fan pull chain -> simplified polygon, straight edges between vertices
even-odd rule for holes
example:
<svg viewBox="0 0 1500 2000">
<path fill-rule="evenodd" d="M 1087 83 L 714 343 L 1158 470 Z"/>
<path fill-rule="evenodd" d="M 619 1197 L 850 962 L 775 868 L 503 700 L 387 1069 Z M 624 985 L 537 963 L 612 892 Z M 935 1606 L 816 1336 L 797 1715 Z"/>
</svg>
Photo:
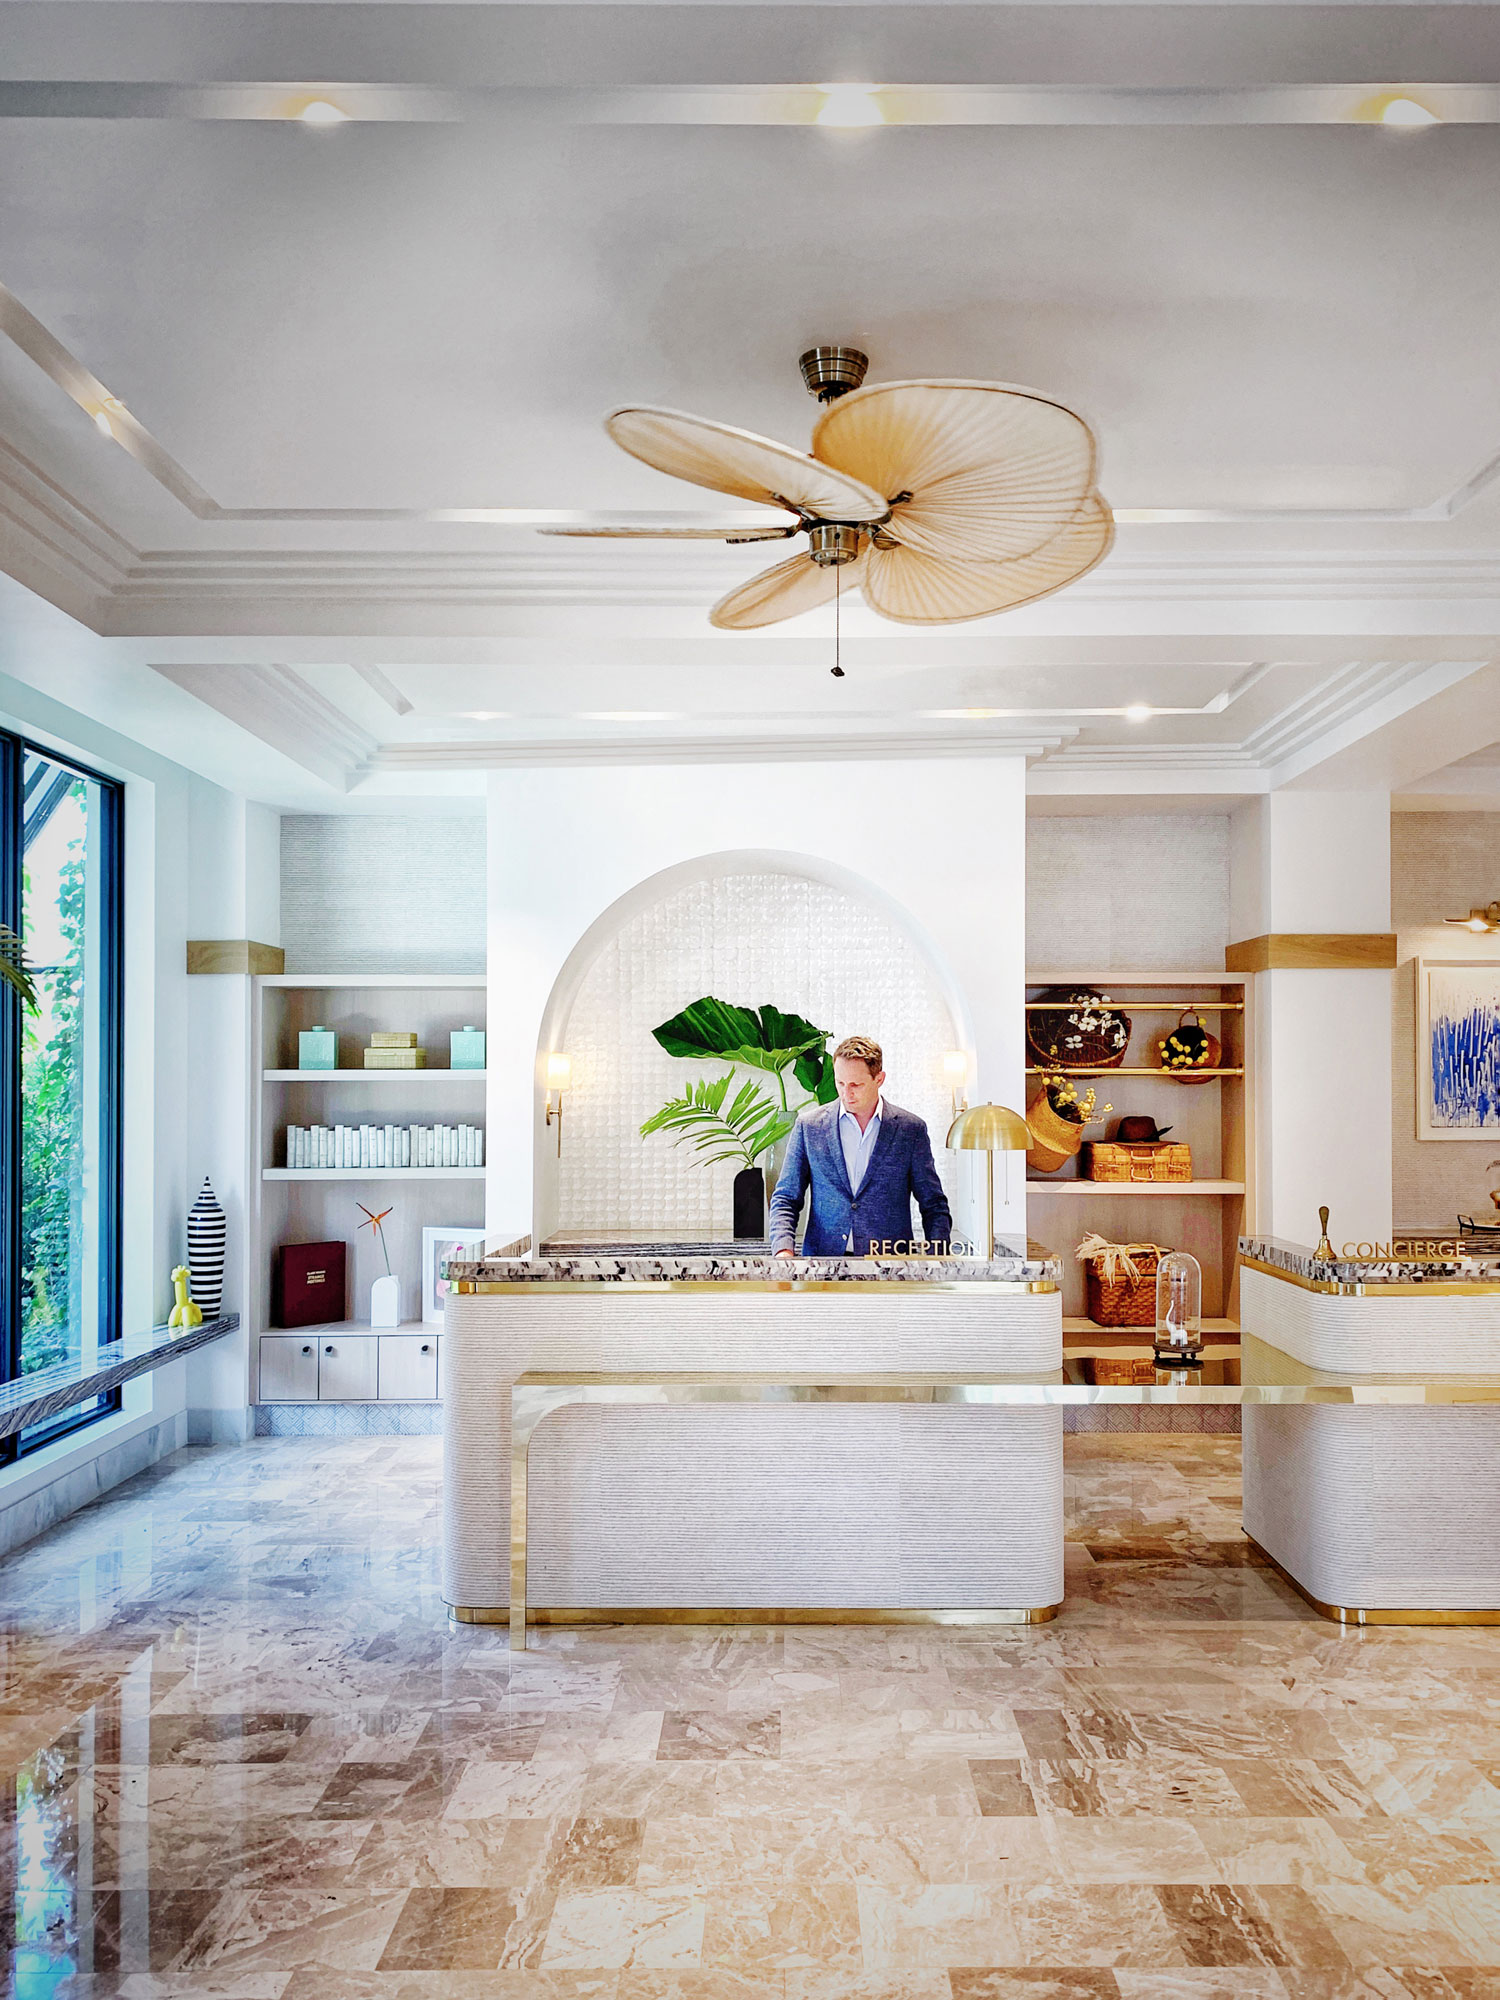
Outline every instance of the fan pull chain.
<svg viewBox="0 0 1500 2000">
<path fill-rule="evenodd" d="M 835 568 L 835 662 L 831 670 L 833 677 L 845 677 L 841 664 L 841 622 L 840 618 L 841 602 L 841 565 Z"/>
</svg>

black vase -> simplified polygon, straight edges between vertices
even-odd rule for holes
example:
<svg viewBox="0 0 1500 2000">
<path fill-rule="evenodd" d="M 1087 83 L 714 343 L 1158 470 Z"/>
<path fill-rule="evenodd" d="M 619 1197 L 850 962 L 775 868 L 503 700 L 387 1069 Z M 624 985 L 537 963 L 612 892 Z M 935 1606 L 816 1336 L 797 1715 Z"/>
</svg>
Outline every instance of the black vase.
<svg viewBox="0 0 1500 2000">
<path fill-rule="evenodd" d="M 734 1239 L 764 1239 L 766 1233 L 765 1178 L 761 1168 L 749 1167 L 737 1173 L 734 1182 Z"/>
</svg>

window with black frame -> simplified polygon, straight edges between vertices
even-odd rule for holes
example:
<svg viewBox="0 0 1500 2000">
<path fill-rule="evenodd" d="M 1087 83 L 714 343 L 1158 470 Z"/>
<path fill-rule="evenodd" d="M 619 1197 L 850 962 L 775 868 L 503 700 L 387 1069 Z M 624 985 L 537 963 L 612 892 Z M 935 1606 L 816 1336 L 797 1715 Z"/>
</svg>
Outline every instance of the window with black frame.
<svg viewBox="0 0 1500 2000">
<path fill-rule="evenodd" d="M 87 1362 L 103 1344 L 120 1337 L 121 868 L 123 788 L 116 782 L 8 733 L 0 732 L 0 921 L 18 938 L 30 999 L 8 990 L 0 1006 L 0 1298 L 5 1333 L 0 1363 L 11 1381 L 66 1362 Z M 120 1406 L 114 1391 L 5 1441 L 4 1456 L 15 1457 Z"/>
</svg>

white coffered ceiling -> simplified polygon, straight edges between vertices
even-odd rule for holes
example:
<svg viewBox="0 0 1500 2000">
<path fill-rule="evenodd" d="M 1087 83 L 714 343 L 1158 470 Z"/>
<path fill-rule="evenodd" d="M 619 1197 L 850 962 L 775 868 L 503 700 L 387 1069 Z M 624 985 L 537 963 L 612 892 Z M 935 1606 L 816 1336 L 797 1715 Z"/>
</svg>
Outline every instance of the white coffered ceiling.
<svg viewBox="0 0 1500 2000">
<path fill-rule="evenodd" d="M 0 595 L 4 668 L 79 699 L 126 731 L 171 729 L 188 762 L 286 804 L 462 794 L 495 762 L 1026 748 L 1037 795 L 1232 795 L 1283 783 L 1377 784 L 1434 805 L 1500 796 L 1500 284 L 1500 9 L 1483 6 L 331 6 L 0 1 L 0 361 L 0 567 L 81 627 Z M 550 509 L 711 510 L 713 501 L 624 457 L 598 424 L 622 400 L 663 401 L 803 443 L 815 413 L 795 369 L 799 349 L 821 338 L 865 345 L 875 377 L 946 374 L 1036 383 L 1088 413 L 1102 437 L 1105 493 L 1123 517 L 1116 553 L 1072 592 L 1005 617 L 935 632 L 894 627 L 846 604 L 843 681 L 831 679 L 831 613 L 745 636 L 710 631 L 708 603 L 768 560 L 765 550 L 544 540 L 529 522 Z M 912 121 L 849 134 L 807 123 L 830 79 L 896 84 L 886 108 Z M 1363 122 L 1362 107 L 1422 86 L 1450 122 L 1401 133 Z M 314 89 L 340 100 L 352 122 L 319 132 L 280 115 Z"/>
</svg>

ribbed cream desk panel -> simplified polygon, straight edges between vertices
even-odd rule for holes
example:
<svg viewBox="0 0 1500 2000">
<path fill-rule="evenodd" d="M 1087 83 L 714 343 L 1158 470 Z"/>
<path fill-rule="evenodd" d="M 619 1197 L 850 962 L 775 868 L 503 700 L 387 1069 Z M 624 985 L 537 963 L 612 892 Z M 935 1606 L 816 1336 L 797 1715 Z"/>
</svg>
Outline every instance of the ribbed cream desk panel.
<svg viewBox="0 0 1500 2000">
<path fill-rule="evenodd" d="M 1241 1325 L 1313 1368 L 1353 1374 L 1472 1372 L 1500 1369 L 1500 1288 L 1488 1293 L 1436 1279 L 1430 1287 L 1399 1290 L 1369 1285 L 1360 1293 L 1316 1292 L 1248 1264 L 1241 1267 Z"/>
<path fill-rule="evenodd" d="M 537 1429 L 529 1452 L 529 1601 L 534 1608 L 1050 1607 L 1061 1598 L 1061 1410 L 790 1401 L 744 1404 L 574 1405 L 551 1412 Z M 978 1378 L 1061 1368 L 1061 1299 L 1053 1266 L 1031 1260 L 975 1268 L 959 1283 L 934 1266 L 819 1277 L 817 1265 L 718 1264 L 712 1277 L 683 1269 L 706 1260 L 649 1260 L 670 1276 L 590 1276 L 571 1258 L 520 1282 L 501 1267 L 454 1266 L 454 1278 L 495 1288 L 449 1292 L 445 1325 L 445 1599 L 467 1612 L 503 1609 L 510 1599 L 510 1385 L 523 1371 L 746 1371 L 764 1375 L 971 1374 Z"/>
<path fill-rule="evenodd" d="M 1269 1268 L 1241 1270 L 1241 1315 L 1246 1334 L 1246 1382 L 1256 1373 L 1254 1341 L 1268 1342 L 1324 1377 L 1377 1375 L 1383 1383 L 1453 1380 L 1455 1403 L 1376 1407 L 1358 1400 L 1351 1406 L 1264 1407 L 1247 1402 L 1242 1415 L 1244 1529 L 1320 1609 L 1347 1622 L 1500 1622 L 1500 1407 L 1495 1404 L 1494 1370 L 1500 1369 L 1500 1290 L 1493 1273 L 1479 1267 L 1319 1265 L 1305 1248 L 1244 1242 L 1245 1258 L 1276 1259 Z M 1463 1405 L 1464 1376 L 1473 1378 L 1473 1407 Z"/>
</svg>

